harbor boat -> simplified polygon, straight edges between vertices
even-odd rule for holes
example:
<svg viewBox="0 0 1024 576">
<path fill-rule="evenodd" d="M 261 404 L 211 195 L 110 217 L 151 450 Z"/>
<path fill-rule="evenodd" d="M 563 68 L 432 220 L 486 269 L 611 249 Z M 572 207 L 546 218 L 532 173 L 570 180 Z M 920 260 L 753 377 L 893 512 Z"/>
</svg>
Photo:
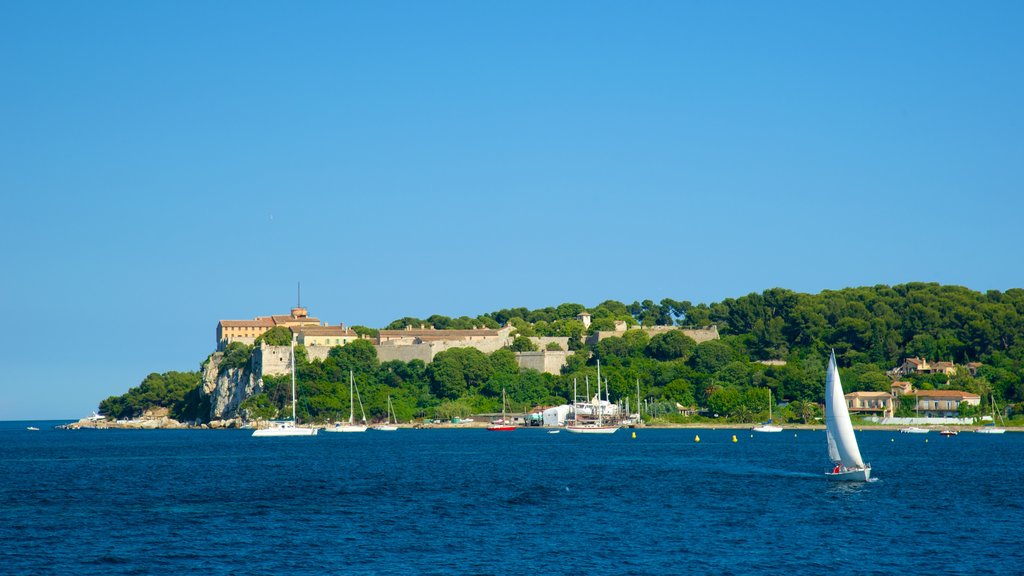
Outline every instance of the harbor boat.
<svg viewBox="0 0 1024 576">
<path fill-rule="evenodd" d="M 958 431 L 957 430 L 949 429 L 944 429 L 939 432 L 940 435 L 945 436 L 954 436 L 958 435 Z"/>
<path fill-rule="evenodd" d="M 502 390 L 502 415 L 501 419 L 492 421 L 486 428 L 489 431 L 501 431 L 503 432 L 514 431 L 516 427 L 508 419 L 506 415 L 506 410 L 507 400 L 504 387 Z"/>
<path fill-rule="evenodd" d="M 338 423 L 324 429 L 325 432 L 354 433 L 365 432 L 367 429 L 365 413 L 361 400 L 358 395 L 358 391 L 354 383 L 354 378 L 353 371 L 350 370 L 350 417 L 347 423 Z M 354 407 L 357 399 L 359 403 L 362 416 L 362 424 L 357 424 L 354 419 Z"/>
<path fill-rule="evenodd" d="M 37 431 L 41 430 L 37 427 L 33 426 L 29 426 L 25 429 L 28 431 Z"/>
<path fill-rule="evenodd" d="M 378 431 L 398 431 L 397 421 L 397 417 L 394 417 L 394 411 L 390 396 L 387 396 L 387 419 L 385 423 L 373 426 L 372 429 Z M 392 423 L 392 419 L 394 419 L 394 423 Z"/>
<path fill-rule="evenodd" d="M 990 405 L 992 409 L 992 422 L 984 424 L 984 425 L 976 430 L 977 433 L 988 434 L 1004 434 L 1006 430 L 996 425 L 996 420 L 997 414 L 995 407 L 994 395 L 990 395 L 991 400 Z"/>
<path fill-rule="evenodd" d="M 863 462 L 847 407 L 836 362 L 834 351 L 832 350 L 827 368 L 825 390 L 825 412 L 826 432 L 829 456 L 835 467 L 826 473 L 826 479 L 837 481 L 869 481 L 872 466 Z"/>
<path fill-rule="evenodd" d="M 546 433 L 551 434 L 559 434 L 560 432 L 560 430 L 556 430 L 558 429 L 554 430 L 550 430 Z"/>
<path fill-rule="evenodd" d="M 565 427 L 568 432 L 578 434 L 613 434 L 619 429 L 619 425 L 604 424 L 602 416 L 603 410 L 600 403 L 601 392 L 600 360 L 597 363 L 597 376 L 598 384 L 597 397 L 598 401 L 591 404 L 593 411 L 597 411 L 597 419 L 593 422 L 580 422 L 577 414 L 575 414 L 575 381 L 574 384 L 574 418 L 573 423 Z M 587 394 L 589 395 L 589 385 Z"/>
<path fill-rule="evenodd" d="M 772 412 L 772 407 L 771 390 L 769 387 L 768 391 L 769 419 L 765 422 L 750 429 L 755 432 L 768 433 L 775 433 L 780 432 L 784 429 L 779 426 L 773 425 Z"/>
<path fill-rule="evenodd" d="M 930 432 L 930 430 L 926 428 L 915 427 L 910 425 L 909 427 L 901 428 L 900 431 L 901 433 L 916 434 L 925 434 Z"/>
<path fill-rule="evenodd" d="M 270 421 L 269 427 L 253 430 L 252 437 L 275 437 L 298 436 L 312 436 L 317 434 L 318 429 L 314 428 L 301 428 L 296 426 L 296 387 L 295 364 L 295 336 L 293 335 L 291 346 L 291 369 L 292 391 L 292 416 L 291 420 L 280 420 Z"/>
</svg>

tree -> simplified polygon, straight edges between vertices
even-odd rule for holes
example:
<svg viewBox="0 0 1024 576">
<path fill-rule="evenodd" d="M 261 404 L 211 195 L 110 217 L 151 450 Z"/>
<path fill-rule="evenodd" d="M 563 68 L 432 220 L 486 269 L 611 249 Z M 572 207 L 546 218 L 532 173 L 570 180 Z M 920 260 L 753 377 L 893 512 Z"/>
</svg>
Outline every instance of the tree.
<svg viewBox="0 0 1024 576">
<path fill-rule="evenodd" d="M 516 352 L 533 351 L 537 350 L 536 344 L 526 336 L 518 335 L 513 340 L 510 346 L 511 350 Z"/>
<path fill-rule="evenodd" d="M 696 342 L 679 330 L 675 330 L 668 332 L 656 335 L 652 337 L 645 350 L 646 355 L 652 358 L 663 361 L 676 360 L 674 359 L 688 360 L 693 353 L 697 346 Z"/>
<path fill-rule="evenodd" d="M 257 346 L 264 341 L 267 345 L 274 346 L 288 346 L 292 343 L 293 333 L 289 328 L 282 326 L 275 326 L 255 339 L 255 343 Z"/>
</svg>

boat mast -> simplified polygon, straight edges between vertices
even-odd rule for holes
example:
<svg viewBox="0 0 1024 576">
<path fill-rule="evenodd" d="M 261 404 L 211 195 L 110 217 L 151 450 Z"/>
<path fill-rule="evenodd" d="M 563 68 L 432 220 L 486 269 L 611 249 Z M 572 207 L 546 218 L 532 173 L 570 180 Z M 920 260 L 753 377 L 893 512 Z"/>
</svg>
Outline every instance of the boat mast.
<svg viewBox="0 0 1024 576">
<path fill-rule="evenodd" d="M 354 379 L 353 372 L 354 371 L 350 370 L 350 418 L 349 423 L 350 425 L 354 424 Z"/>
<path fill-rule="evenodd" d="M 639 378 L 636 379 L 637 393 L 637 408 L 638 412 L 637 425 L 642 421 L 642 417 L 640 409 L 640 395 Z"/>
<path fill-rule="evenodd" d="M 291 344 L 291 363 L 292 397 L 292 420 L 293 424 L 296 423 L 296 386 L 295 363 L 295 336 L 293 333 Z"/>
<path fill-rule="evenodd" d="M 599 428 L 602 424 L 602 420 L 601 415 L 602 415 L 601 402 L 601 387 L 600 364 L 600 359 L 597 362 L 597 409 L 598 419 L 597 424 Z"/>
</svg>

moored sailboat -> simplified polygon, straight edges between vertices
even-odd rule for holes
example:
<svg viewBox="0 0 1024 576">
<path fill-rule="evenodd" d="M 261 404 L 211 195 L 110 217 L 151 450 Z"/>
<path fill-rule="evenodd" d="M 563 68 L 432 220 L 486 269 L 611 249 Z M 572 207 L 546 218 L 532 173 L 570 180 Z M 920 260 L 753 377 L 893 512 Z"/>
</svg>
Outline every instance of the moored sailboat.
<svg viewBox="0 0 1024 576">
<path fill-rule="evenodd" d="M 501 419 L 492 421 L 486 428 L 489 431 L 514 431 L 516 427 L 508 419 L 506 415 L 506 410 L 507 400 L 504 387 L 502 390 L 502 415 Z"/>
<path fill-rule="evenodd" d="M 398 431 L 397 421 L 397 417 L 394 417 L 394 423 L 392 423 L 392 418 L 394 415 L 393 407 L 390 396 L 387 397 L 387 414 L 385 423 L 372 426 L 372 429 L 378 431 Z"/>
<path fill-rule="evenodd" d="M 848 481 L 869 481 L 872 466 L 863 462 L 849 415 L 836 363 L 834 351 L 832 351 L 827 368 L 825 391 L 825 420 L 829 456 L 834 465 L 833 469 L 825 474 L 828 480 Z"/>
<path fill-rule="evenodd" d="M 772 401 L 771 390 L 769 387 L 768 392 L 768 397 L 769 419 L 765 422 L 751 428 L 752 431 L 756 432 L 769 433 L 780 432 L 784 429 L 781 426 L 773 425 L 772 412 Z"/>
<path fill-rule="evenodd" d="M 355 388 L 353 371 L 350 370 L 350 417 L 347 423 L 337 423 L 333 426 L 325 428 L 325 432 L 335 432 L 350 433 L 365 432 L 367 429 L 365 413 L 359 397 L 357 388 Z M 354 418 L 354 406 L 358 399 L 362 415 L 362 424 L 356 424 Z"/>
<path fill-rule="evenodd" d="M 318 429 L 314 428 L 300 428 L 295 425 L 296 421 L 296 387 L 295 364 L 295 337 L 293 334 L 291 346 L 291 368 L 292 390 L 292 416 L 291 420 L 275 420 L 269 422 L 269 427 L 257 429 L 252 433 L 252 437 L 273 437 L 296 436 L 308 436 L 317 435 Z"/>
<path fill-rule="evenodd" d="M 598 359 L 597 366 L 597 378 L 598 384 L 597 397 L 597 402 L 591 401 L 591 411 L 597 413 L 597 419 L 593 422 L 580 422 L 575 404 L 575 382 L 574 385 L 574 417 L 573 424 L 565 425 L 568 432 L 579 434 L 613 434 L 618 430 L 619 426 L 604 423 L 602 417 L 603 409 L 601 403 L 601 387 L 600 362 Z M 587 394 L 589 395 L 589 385 Z"/>
</svg>

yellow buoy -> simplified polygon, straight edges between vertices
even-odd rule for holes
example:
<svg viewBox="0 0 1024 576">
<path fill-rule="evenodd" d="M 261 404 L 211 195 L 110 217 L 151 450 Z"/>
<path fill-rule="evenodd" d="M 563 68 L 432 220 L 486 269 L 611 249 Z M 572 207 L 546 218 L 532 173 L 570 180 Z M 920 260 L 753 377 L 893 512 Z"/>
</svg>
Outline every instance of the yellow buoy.
<svg viewBox="0 0 1024 576">
<path fill-rule="evenodd" d="M 926 444 L 928 441 L 928 439 L 923 440 L 925 441 Z"/>
<path fill-rule="evenodd" d="M 732 442 L 735 443 L 737 442 L 737 438 L 736 435 L 732 435 Z"/>
<path fill-rule="evenodd" d="M 698 443 L 700 442 L 700 438 L 699 435 L 696 435 L 694 440 L 697 444 Z"/>
<path fill-rule="evenodd" d="M 636 439 L 636 433 L 634 430 L 632 433 L 632 438 L 635 439 Z"/>
</svg>

